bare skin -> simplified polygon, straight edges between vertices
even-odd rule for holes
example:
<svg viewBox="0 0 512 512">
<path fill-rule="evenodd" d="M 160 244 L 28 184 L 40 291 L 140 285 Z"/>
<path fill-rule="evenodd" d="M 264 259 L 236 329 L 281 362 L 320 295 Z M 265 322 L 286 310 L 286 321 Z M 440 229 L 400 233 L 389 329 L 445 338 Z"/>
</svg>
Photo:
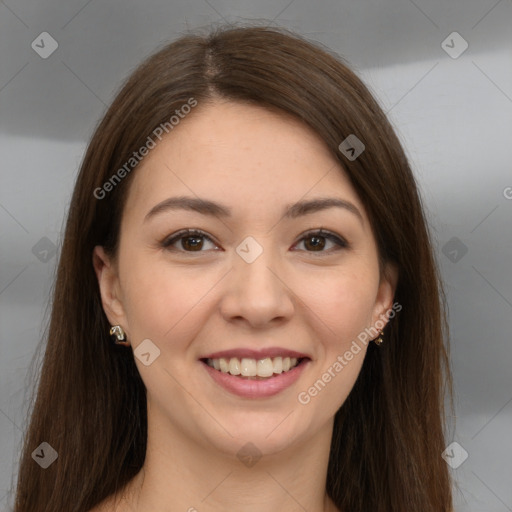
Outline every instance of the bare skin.
<svg viewBox="0 0 512 512">
<path fill-rule="evenodd" d="M 324 491 L 334 416 L 349 394 L 360 371 L 366 352 L 365 344 L 317 395 L 307 394 L 312 385 L 347 352 L 362 331 L 373 326 L 392 307 L 397 275 L 392 267 L 380 272 L 376 243 L 363 205 L 337 160 L 310 129 L 296 120 L 258 107 L 223 101 L 200 105 L 148 154 L 135 171 L 123 216 L 118 258 L 112 261 L 99 246 L 95 248 L 93 260 L 102 296 L 103 306 L 111 325 L 122 325 L 133 350 L 148 338 L 161 352 L 149 367 L 134 358 L 147 389 L 148 409 L 148 450 L 143 468 L 119 496 L 117 505 L 111 497 L 93 512 L 115 511 L 214 512 L 229 510 L 280 512 L 287 511 L 332 512 L 338 510 Z M 280 347 L 306 353 L 310 359 L 296 382 L 278 394 L 267 398 L 238 397 L 216 384 L 200 359 L 205 354 L 239 347 L 260 349 Z M 210 216 L 183 209 L 166 209 L 144 219 L 152 208 L 168 198 L 180 196 L 198 197 L 219 203 L 232 211 L 229 217 Z M 286 205 L 322 197 L 339 198 L 353 206 L 328 208 L 292 218 L 282 216 Z M 263 252 L 250 264 L 235 251 L 248 235 L 256 240 Z M 250 441 L 262 457 L 249 468 L 236 455 Z M 206 236 L 186 235 L 164 248 L 161 242 L 185 228 L 201 230 Z M 322 229 L 342 240 L 341 244 L 310 232 Z M 310 397 L 308 404 L 297 400 L 301 391 Z"/>
</svg>

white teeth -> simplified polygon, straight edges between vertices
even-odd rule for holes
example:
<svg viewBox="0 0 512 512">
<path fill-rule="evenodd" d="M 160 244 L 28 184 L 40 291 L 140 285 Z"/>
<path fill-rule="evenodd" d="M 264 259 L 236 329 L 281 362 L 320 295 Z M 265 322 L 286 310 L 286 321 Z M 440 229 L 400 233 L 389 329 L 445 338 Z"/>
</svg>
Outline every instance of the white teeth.
<svg viewBox="0 0 512 512">
<path fill-rule="evenodd" d="M 298 358 L 282 357 L 275 357 L 258 360 L 250 358 L 243 358 L 240 360 L 237 358 L 232 358 L 208 359 L 206 364 L 224 373 L 229 373 L 236 376 L 240 375 L 244 377 L 259 377 L 266 378 L 270 377 L 274 374 L 279 374 L 288 371 L 296 366 L 298 362 Z"/>
<path fill-rule="evenodd" d="M 229 373 L 233 375 L 239 375 L 241 374 L 240 361 L 236 358 L 231 358 L 229 362 Z"/>
<path fill-rule="evenodd" d="M 243 358 L 241 361 L 241 375 L 244 376 L 248 377 L 252 377 L 257 375 L 257 364 L 256 360 L 247 358 Z"/>
<path fill-rule="evenodd" d="M 228 373 L 229 371 L 229 362 L 227 359 L 223 358 L 222 357 L 219 361 L 220 365 L 220 370 L 225 373 Z"/>
<path fill-rule="evenodd" d="M 257 375 L 261 377 L 269 377 L 273 375 L 274 371 L 274 367 L 271 358 L 264 358 L 266 359 L 258 360 L 257 363 Z"/>
</svg>

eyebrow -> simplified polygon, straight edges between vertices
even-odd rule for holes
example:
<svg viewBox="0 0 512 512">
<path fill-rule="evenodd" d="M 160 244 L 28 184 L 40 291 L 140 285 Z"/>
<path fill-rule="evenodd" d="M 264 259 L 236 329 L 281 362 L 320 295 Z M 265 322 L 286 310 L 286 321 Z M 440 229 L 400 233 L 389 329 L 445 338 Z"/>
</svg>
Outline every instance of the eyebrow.
<svg viewBox="0 0 512 512">
<path fill-rule="evenodd" d="M 230 208 L 213 201 L 201 198 L 185 196 L 167 198 L 153 207 L 145 216 L 144 222 L 158 214 L 169 211 L 182 209 L 196 212 L 203 215 L 219 217 L 230 217 L 232 213 Z M 363 224 L 363 217 L 360 211 L 353 203 L 339 198 L 331 197 L 321 197 L 310 200 L 304 200 L 291 204 L 285 205 L 283 216 L 285 218 L 293 219 L 320 211 L 335 207 L 344 209 L 356 215 Z"/>
</svg>

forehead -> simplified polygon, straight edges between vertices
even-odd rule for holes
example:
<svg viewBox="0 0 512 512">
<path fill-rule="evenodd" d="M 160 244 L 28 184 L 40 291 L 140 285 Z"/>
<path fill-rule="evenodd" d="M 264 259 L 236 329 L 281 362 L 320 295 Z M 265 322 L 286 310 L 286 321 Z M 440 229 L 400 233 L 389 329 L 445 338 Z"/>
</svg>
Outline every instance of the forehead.
<svg viewBox="0 0 512 512">
<path fill-rule="evenodd" d="M 127 200 L 132 208 L 149 208 L 155 203 L 163 200 L 170 195 L 195 195 L 239 206 L 243 209 L 262 203 L 269 209 L 273 205 L 294 202 L 304 197 L 327 194 L 340 196 L 362 206 L 344 170 L 319 136 L 303 123 L 289 115 L 271 111 L 263 107 L 231 102 L 218 102 L 197 106 L 193 113 L 186 117 L 152 149 L 136 169 Z"/>
</svg>

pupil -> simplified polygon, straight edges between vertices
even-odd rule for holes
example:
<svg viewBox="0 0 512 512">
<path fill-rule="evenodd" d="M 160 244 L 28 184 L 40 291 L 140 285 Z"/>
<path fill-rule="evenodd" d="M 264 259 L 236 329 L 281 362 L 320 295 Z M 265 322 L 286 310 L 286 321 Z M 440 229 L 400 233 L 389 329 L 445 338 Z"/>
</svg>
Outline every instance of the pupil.
<svg viewBox="0 0 512 512">
<path fill-rule="evenodd" d="M 188 237 L 184 239 L 184 248 L 188 248 L 185 246 L 189 245 L 189 246 L 194 249 L 195 248 L 201 247 L 201 243 L 202 241 L 200 237 Z M 191 245 L 190 243 L 191 239 L 193 241 Z"/>
<path fill-rule="evenodd" d="M 314 236 L 309 238 L 310 241 L 315 241 L 310 245 L 314 248 L 323 248 L 325 245 L 325 240 L 322 244 L 322 241 L 323 237 L 320 237 Z"/>
</svg>

